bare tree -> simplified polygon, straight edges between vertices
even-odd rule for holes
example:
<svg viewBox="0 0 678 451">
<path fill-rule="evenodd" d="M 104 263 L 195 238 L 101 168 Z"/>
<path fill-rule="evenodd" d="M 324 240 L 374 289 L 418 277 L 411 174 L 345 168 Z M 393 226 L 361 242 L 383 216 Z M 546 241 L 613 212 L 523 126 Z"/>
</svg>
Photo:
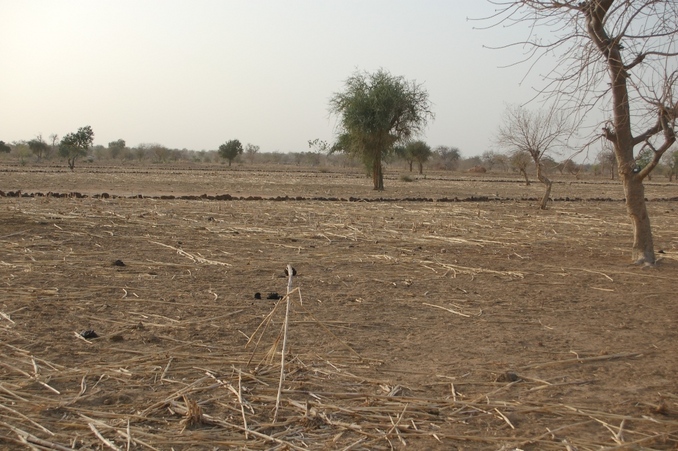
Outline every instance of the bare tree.
<svg viewBox="0 0 678 451">
<path fill-rule="evenodd" d="M 601 149 L 596 157 L 596 162 L 597 160 L 600 165 L 602 175 L 609 172 L 611 181 L 615 179 L 616 155 L 613 148 L 608 142 L 604 142 L 603 148 Z"/>
<path fill-rule="evenodd" d="M 578 176 L 581 169 L 581 166 L 573 161 L 570 157 L 561 162 L 556 164 L 554 169 L 558 170 L 561 175 L 565 173 L 572 175 Z"/>
<path fill-rule="evenodd" d="M 509 156 L 510 166 L 519 171 L 520 175 L 521 173 L 525 179 L 525 185 L 530 187 L 530 181 L 527 173 L 527 169 L 531 163 L 531 156 L 528 152 L 518 149 L 514 149 Z"/>
<path fill-rule="evenodd" d="M 58 134 L 54 133 L 49 136 L 50 144 L 49 154 L 48 156 L 54 153 L 58 150 L 59 142 L 60 142 Z"/>
<path fill-rule="evenodd" d="M 553 70 L 545 75 L 545 83 L 539 92 L 569 111 L 576 123 L 584 124 L 589 112 L 600 106 L 606 107 L 607 120 L 602 126 L 601 137 L 613 144 L 618 170 L 624 188 L 627 210 L 634 228 L 632 258 L 638 264 L 655 264 L 655 257 L 651 227 L 645 200 L 643 181 L 656 166 L 662 156 L 676 140 L 675 131 L 678 112 L 675 95 L 677 81 L 676 58 L 678 54 L 678 2 L 647 0 L 638 1 L 620 0 L 488 0 L 500 9 L 493 17 L 503 26 L 521 23 L 528 25 L 529 35 L 525 41 L 513 43 L 528 51 L 527 58 L 533 61 L 554 55 L 558 58 Z M 653 152 L 653 159 L 642 169 L 636 165 L 635 154 L 639 146 L 648 146 Z M 537 33 L 538 29 L 546 29 L 546 33 Z"/>
<path fill-rule="evenodd" d="M 561 140 L 569 134 L 567 122 L 563 115 L 554 111 L 548 112 L 539 111 L 533 112 L 521 107 L 508 107 L 504 116 L 504 122 L 499 128 L 497 136 L 497 144 L 512 151 L 526 154 L 530 156 L 536 168 L 538 180 L 545 185 L 545 192 L 540 205 L 540 209 L 546 209 L 552 187 L 552 183 L 546 175 L 543 161 L 553 149 L 561 144 Z M 526 184 L 528 184 L 526 172 L 522 171 L 526 178 Z"/>
<path fill-rule="evenodd" d="M 260 146 L 249 143 L 245 146 L 245 147 L 244 151 L 248 161 L 250 164 L 254 163 L 256 159 L 256 155 L 258 154 L 260 150 Z"/>
<path fill-rule="evenodd" d="M 435 148 L 434 153 L 438 161 L 438 165 L 441 169 L 454 171 L 458 169 L 461 156 L 461 152 L 459 148 L 441 145 Z"/>
<path fill-rule="evenodd" d="M 489 171 L 491 171 L 495 165 L 499 164 L 498 158 L 497 158 L 499 154 L 492 150 L 486 150 L 481 156 L 482 165 Z"/>
<path fill-rule="evenodd" d="M 495 166 L 506 172 L 508 172 L 510 168 L 510 164 L 508 156 L 504 154 L 499 153 L 495 154 L 495 155 L 493 159 L 494 163 L 493 167 Z"/>
</svg>

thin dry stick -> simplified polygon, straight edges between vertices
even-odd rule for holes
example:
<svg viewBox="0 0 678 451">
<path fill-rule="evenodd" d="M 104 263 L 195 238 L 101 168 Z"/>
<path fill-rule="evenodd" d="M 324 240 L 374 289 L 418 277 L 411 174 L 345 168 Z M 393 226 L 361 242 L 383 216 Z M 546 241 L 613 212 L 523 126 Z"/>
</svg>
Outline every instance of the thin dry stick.
<svg viewBox="0 0 678 451">
<path fill-rule="evenodd" d="M 28 417 L 12 408 L 6 406 L 2 404 L 0 404 L 0 409 L 4 409 L 17 416 L 27 421 L 34 426 L 51 435 L 51 436 L 55 436 L 55 433 L 44 427 L 38 423 L 32 420 Z"/>
<path fill-rule="evenodd" d="M 240 406 L 245 432 L 245 438 L 249 440 L 249 433 L 242 398 L 242 373 L 238 371 L 238 391 L 237 396 Z"/>
<path fill-rule="evenodd" d="M 175 357 L 170 356 L 167 364 L 161 376 L 160 380 L 163 381 L 165 380 L 165 377 L 167 373 L 174 358 Z"/>
<path fill-rule="evenodd" d="M 205 376 L 198 379 L 179 390 L 173 393 L 168 397 L 161 401 L 155 403 L 150 406 L 138 414 L 141 416 L 146 416 L 153 411 L 157 409 L 165 406 L 169 404 L 176 398 L 180 396 L 195 390 L 198 385 L 210 377 Z"/>
<path fill-rule="evenodd" d="M 81 381 L 81 389 L 77 396 L 76 395 L 76 399 L 83 395 L 86 391 L 87 390 L 87 386 L 86 379 L 87 375 L 84 375 Z"/>
<path fill-rule="evenodd" d="M 2 391 L 21 401 L 28 402 L 30 402 L 28 400 L 22 397 L 10 390 L 5 387 L 0 383 L 0 391 Z"/>
<path fill-rule="evenodd" d="M 281 364 L 279 384 L 276 399 L 273 420 L 274 425 L 277 420 L 278 411 L 284 378 L 285 360 L 287 348 L 287 335 L 289 319 L 289 314 L 291 302 L 292 281 L 294 273 L 294 270 L 290 264 L 287 265 L 288 280 L 286 300 L 286 310 L 283 327 L 283 341 L 281 355 Z"/>
<path fill-rule="evenodd" d="M 597 271 L 590 270 L 582 268 L 570 268 L 573 269 L 591 273 L 594 274 L 598 274 L 603 276 L 609 280 L 609 281 L 613 282 L 614 280 L 613 278 L 604 273 Z"/>
<path fill-rule="evenodd" d="M 10 316 L 0 311 L 0 317 L 1 317 L 5 319 L 13 324 L 15 324 L 15 323 L 10 317 Z"/>
<path fill-rule="evenodd" d="M 460 312 L 459 312 L 440 306 L 432 304 L 427 303 L 423 303 L 423 305 L 441 309 L 460 316 L 466 317 L 470 317 L 471 316 Z"/>
<path fill-rule="evenodd" d="M 104 422 L 87 416 L 81 413 L 78 413 L 79 416 L 89 423 L 90 423 L 115 431 L 117 434 L 126 439 L 127 443 L 128 443 L 127 447 L 128 451 L 132 442 L 146 447 L 152 450 L 156 451 L 160 451 L 158 448 L 154 447 L 148 443 L 135 438 L 132 438 L 131 434 L 131 430 L 129 418 L 127 420 L 127 424 L 126 431 L 110 425 Z"/>
<path fill-rule="evenodd" d="M 129 451 L 130 451 L 131 443 L 131 438 L 130 421 L 128 417 L 127 422 L 127 429 L 126 427 L 127 441 L 126 450 Z"/>
<path fill-rule="evenodd" d="M 154 241 L 149 241 L 150 243 L 155 244 L 175 250 L 177 254 L 188 258 L 198 263 L 202 263 L 211 265 L 232 266 L 231 264 L 223 262 L 213 260 L 209 260 L 189 253 L 179 248 L 158 242 Z"/>
<path fill-rule="evenodd" d="M 46 383 L 39 380 L 30 374 L 20 369 L 0 361 L 0 364 L 11 370 L 17 371 L 18 372 L 30 379 L 33 380 L 51 391 L 59 395 L 61 395 L 61 393 L 57 390 Z"/>
<path fill-rule="evenodd" d="M 267 435 L 263 433 L 253 430 L 249 430 L 249 433 L 256 437 L 261 438 L 265 440 L 274 442 L 297 451 L 307 451 L 307 448 L 303 448 L 292 443 L 271 435 Z M 245 430 L 242 426 L 215 418 L 207 414 L 203 414 L 203 419 L 206 424 L 218 425 L 227 428 L 231 428 L 239 430 Z M 179 415 L 187 413 L 187 408 L 186 408 L 175 401 L 170 402 L 171 408 Z"/>
<path fill-rule="evenodd" d="M 36 379 L 39 378 L 39 369 L 36 362 L 34 357 L 31 354 L 31 360 L 33 367 L 34 371 L 34 375 Z"/>
<path fill-rule="evenodd" d="M 245 345 L 245 349 L 250 344 L 257 334 L 260 328 L 264 325 L 264 328 L 255 344 L 255 346 L 249 359 L 246 366 L 249 366 L 259 345 L 259 344 L 265 333 L 268 327 L 275 312 L 281 303 L 282 301 L 278 300 L 271 311 L 260 323 L 257 327 L 254 332 L 250 337 Z"/>
<path fill-rule="evenodd" d="M 4 422 L 0 422 L 4 426 L 8 428 L 17 434 L 21 440 L 26 442 L 26 443 L 38 445 L 45 448 L 50 449 L 61 451 L 72 451 L 72 448 L 64 446 L 45 440 L 36 437 L 29 433 Z"/>
<path fill-rule="evenodd" d="M 575 363 L 586 363 L 590 362 L 614 360 L 625 358 L 634 358 L 643 356 L 641 353 L 618 353 L 618 354 L 580 358 L 560 360 L 532 364 L 521 367 L 521 369 L 536 368 L 540 368 L 548 366 L 568 364 Z"/>
<path fill-rule="evenodd" d="M 511 428 L 511 429 L 515 429 L 514 425 L 510 422 L 510 421 L 502 412 L 497 409 L 499 408 L 495 408 L 494 410 Z"/>
<path fill-rule="evenodd" d="M 390 430 L 386 433 L 386 438 L 391 432 L 395 431 L 401 443 L 405 446 L 407 446 L 407 445 L 404 439 L 401 435 L 398 429 L 398 426 L 402 420 L 409 404 L 405 404 L 405 405 L 402 411 L 398 417 L 396 422 L 395 423 L 390 415 L 389 414 L 389 418 L 392 424 L 392 426 Z"/>
<path fill-rule="evenodd" d="M 235 395 L 238 401 L 243 421 L 243 426 L 245 434 L 245 438 L 249 440 L 249 429 L 248 427 L 244 409 L 244 405 L 242 399 L 242 372 L 238 370 L 238 390 L 236 390 L 230 383 L 222 381 L 218 379 L 213 375 L 209 372 L 207 372 L 207 375 L 213 378 L 220 384 L 225 387 Z"/>
<path fill-rule="evenodd" d="M 88 426 L 99 440 L 105 445 L 110 448 L 116 451 L 122 451 L 116 445 L 101 435 L 101 434 L 96 428 L 93 423 L 88 423 Z"/>
</svg>

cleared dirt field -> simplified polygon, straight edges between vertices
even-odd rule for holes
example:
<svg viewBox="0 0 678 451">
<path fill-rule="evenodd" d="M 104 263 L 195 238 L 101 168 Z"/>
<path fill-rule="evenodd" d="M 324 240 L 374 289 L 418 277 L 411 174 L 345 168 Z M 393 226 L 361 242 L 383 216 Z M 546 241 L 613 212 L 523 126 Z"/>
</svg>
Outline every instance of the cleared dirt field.
<svg viewBox="0 0 678 451">
<path fill-rule="evenodd" d="M 390 173 L 383 193 L 372 192 L 369 180 L 358 173 L 342 172 L 145 168 L 16 168 L 0 167 L 0 190 L 13 196 L 0 198 L 0 449 L 118 449 L 122 450 L 303 449 L 523 450 L 678 449 L 678 200 L 678 184 L 651 182 L 646 189 L 660 261 L 653 269 L 630 265 L 631 228 L 618 182 L 557 177 L 548 211 L 538 211 L 539 184 L 527 187 L 508 174 L 477 176 L 439 173 L 408 183 Z M 277 403 L 286 300 L 267 299 L 271 293 L 287 294 L 286 264 L 297 269 L 290 295 L 284 379 Z M 15 196 L 21 193 L 82 193 L 85 197 Z M 87 340 L 81 333 L 90 329 L 99 336 Z"/>
</svg>

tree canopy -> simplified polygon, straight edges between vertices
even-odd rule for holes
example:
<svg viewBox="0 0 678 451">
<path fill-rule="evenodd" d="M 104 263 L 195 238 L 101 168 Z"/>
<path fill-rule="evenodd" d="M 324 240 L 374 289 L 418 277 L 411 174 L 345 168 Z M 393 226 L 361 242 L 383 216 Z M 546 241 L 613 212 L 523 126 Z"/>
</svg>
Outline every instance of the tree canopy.
<svg viewBox="0 0 678 451">
<path fill-rule="evenodd" d="M 422 132 L 429 121 L 434 118 L 428 93 L 422 86 L 414 81 L 408 81 L 402 77 L 394 76 L 382 69 L 374 73 L 370 73 L 357 71 L 345 81 L 344 91 L 335 93 L 330 100 L 330 112 L 340 116 L 337 142 L 333 149 L 360 156 L 364 164 L 371 168 L 374 190 L 384 190 L 382 159 L 392 151 L 396 143 L 406 141 Z"/>
<path fill-rule="evenodd" d="M 236 139 L 230 140 L 220 146 L 218 150 L 221 157 L 228 160 L 229 168 L 231 165 L 233 160 L 243 153 L 243 147 L 240 141 Z"/>
<path fill-rule="evenodd" d="M 41 136 L 36 137 L 38 138 L 31 140 L 27 143 L 32 153 L 36 156 L 38 160 L 41 160 L 46 154 L 49 150 L 48 144 L 43 140 Z"/>
<path fill-rule="evenodd" d="M 83 156 L 86 156 L 89 148 L 92 145 L 94 137 L 94 133 L 90 125 L 78 129 L 77 132 L 68 134 L 62 138 L 59 148 L 59 152 L 62 157 L 67 158 L 69 169 L 74 170 L 76 158 Z"/>
<path fill-rule="evenodd" d="M 113 158 L 118 158 L 124 150 L 126 148 L 126 144 L 125 140 L 121 139 L 117 139 L 119 140 L 113 141 L 108 143 L 108 147 L 110 152 L 110 156 Z"/>
<path fill-rule="evenodd" d="M 4 141 L 0 141 L 0 152 L 3 153 L 8 153 L 12 150 L 11 149 Z"/>
<path fill-rule="evenodd" d="M 404 147 L 404 151 L 407 159 L 410 161 L 417 162 L 418 166 L 418 170 L 419 174 L 423 174 L 423 164 L 430 159 L 433 154 L 431 147 L 423 141 L 418 140 L 410 142 Z M 412 169 L 412 165 L 410 162 L 410 172 Z"/>
<path fill-rule="evenodd" d="M 666 165 L 668 169 L 669 181 L 672 181 L 674 177 L 678 176 L 678 149 L 673 149 L 668 150 L 663 157 L 663 160 Z"/>
</svg>

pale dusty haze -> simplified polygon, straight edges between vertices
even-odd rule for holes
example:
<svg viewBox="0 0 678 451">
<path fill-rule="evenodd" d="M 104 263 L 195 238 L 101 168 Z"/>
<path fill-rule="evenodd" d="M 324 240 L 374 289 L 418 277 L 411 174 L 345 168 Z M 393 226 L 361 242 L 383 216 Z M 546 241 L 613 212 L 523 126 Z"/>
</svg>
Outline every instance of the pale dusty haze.
<svg viewBox="0 0 678 451">
<path fill-rule="evenodd" d="M 327 112 L 331 95 L 342 90 L 344 81 L 357 70 L 373 72 L 381 68 L 422 84 L 429 93 L 436 117 L 422 137 L 430 146 L 444 145 L 458 147 L 466 158 L 493 148 L 493 139 L 506 105 L 527 101 L 534 93 L 527 66 L 501 68 L 521 59 L 520 50 L 493 50 L 482 47 L 506 44 L 524 38 L 528 30 L 515 28 L 474 29 L 487 24 L 466 20 L 491 16 L 494 6 L 482 0 L 326 0 L 68 1 L 0 0 L 0 59 L 3 69 L 0 84 L 0 140 L 10 142 L 73 132 L 88 124 L 95 131 L 95 144 L 107 145 L 111 140 L 124 139 L 130 147 L 143 143 L 158 143 L 173 149 L 213 150 L 229 139 L 259 145 L 264 152 L 308 152 L 308 140 L 318 138 L 332 142 L 338 120 Z"/>
</svg>

